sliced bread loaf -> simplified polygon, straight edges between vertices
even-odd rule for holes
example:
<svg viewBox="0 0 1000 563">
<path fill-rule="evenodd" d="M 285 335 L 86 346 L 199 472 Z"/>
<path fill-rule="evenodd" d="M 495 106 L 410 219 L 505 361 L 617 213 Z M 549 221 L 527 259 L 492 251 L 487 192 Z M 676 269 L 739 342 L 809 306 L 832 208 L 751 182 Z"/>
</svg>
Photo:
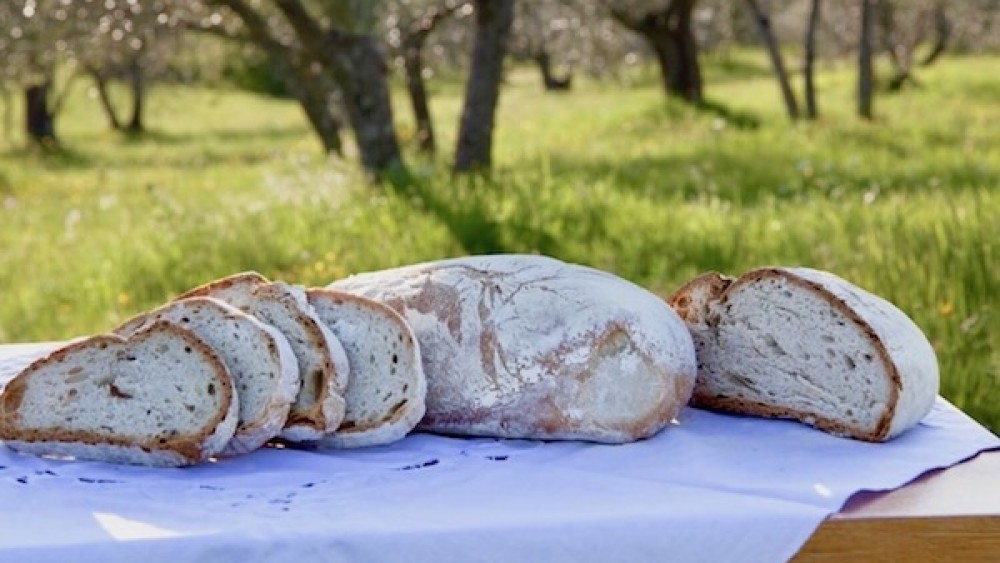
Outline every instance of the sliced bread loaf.
<svg viewBox="0 0 1000 563">
<path fill-rule="evenodd" d="M 298 369 L 294 355 L 285 337 L 273 327 L 217 299 L 206 297 L 196 297 L 172 302 L 127 321 L 114 331 L 121 335 L 131 335 L 160 320 L 167 320 L 193 331 L 219 354 L 233 378 L 239 399 L 239 422 L 235 435 L 221 455 L 233 455 L 254 450 L 280 433 L 298 389 Z"/>
<path fill-rule="evenodd" d="M 796 419 L 834 434 L 869 441 L 886 441 L 916 424 L 930 411 L 938 391 L 939 377 L 935 352 L 918 326 L 893 304 L 829 273 L 807 268 L 757 268 L 734 280 L 715 273 L 704 274 L 686 284 L 669 300 L 691 329 L 698 357 L 698 375 L 692 405 L 752 415 Z"/>
<path fill-rule="evenodd" d="M 280 437 L 293 441 L 317 440 L 337 429 L 343 420 L 345 409 L 344 395 L 349 377 L 349 364 L 343 345 L 318 318 L 302 288 L 268 280 L 256 272 L 243 272 L 206 284 L 183 294 L 181 298 L 205 296 L 218 298 L 254 316 L 282 332 L 291 346 L 299 366 L 299 391 Z"/>
<path fill-rule="evenodd" d="M 370 297 L 391 306 L 405 317 L 418 337 L 428 383 L 427 413 L 418 428 L 441 433 L 541 439 L 573 439 L 618 443 L 649 437 L 668 425 L 689 400 L 695 380 L 695 355 L 690 334 L 673 310 L 655 294 L 612 274 L 542 256 L 499 255 L 463 257 L 350 276 L 329 287 Z"/>
<path fill-rule="evenodd" d="M 323 323 L 327 325 L 344 346 L 352 373 L 346 392 L 346 414 L 338 431 L 320 441 L 322 446 L 344 448 L 386 444 L 401 439 L 417 425 L 425 411 L 426 383 L 422 367 L 419 347 L 411 329 L 401 316 L 388 307 L 367 298 L 324 289 L 309 289 L 307 296 Z"/>
<path fill-rule="evenodd" d="M 213 349 L 188 330 L 160 320 L 126 339 L 116 335 L 101 335 L 74 342 L 29 365 L 6 386 L 0 399 L 0 438 L 11 448 L 29 453 L 152 466 L 180 466 L 198 463 L 220 452 L 231 439 L 237 423 L 238 401 L 228 369 Z"/>
</svg>

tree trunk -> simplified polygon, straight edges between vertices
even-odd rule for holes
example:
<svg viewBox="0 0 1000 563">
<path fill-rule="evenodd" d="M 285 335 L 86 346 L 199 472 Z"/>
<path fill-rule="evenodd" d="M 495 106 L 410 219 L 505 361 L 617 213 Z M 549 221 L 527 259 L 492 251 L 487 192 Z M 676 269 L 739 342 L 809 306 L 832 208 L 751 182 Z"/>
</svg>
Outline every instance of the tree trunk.
<svg viewBox="0 0 1000 563">
<path fill-rule="evenodd" d="M 336 32 L 329 38 L 335 52 L 327 54 L 332 63 L 342 66 L 339 74 L 346 75 L 340 82 L 348 117 L 354 130 L 364 169 L 375 176 L 381 176 L 404 167 L 397 138 L 390 100 L 386 64 L 376 39 L 369 35 L 340 34 Z"/>
<path fill-rule="evenodd" d="M 325 154 L 343 155 L 341 136 L 341 124 L 331 106 L 331 99 L 336 89 L 327 76 L 325 69 L 320 68 L 314 73 L 310 71 L 308 64 L 290 65 L 286 59 L 276 61 L 273 55 L 271 59 L 271 68 L 280 69 L 278 74 L 286 88 L 298 101 L 312 128 L 320 140 Z"/>
<path fill-rule="evenodd" d="M 643 36 L 653 50 L 661 70 L 664 87 L 668 95 L 676 96 L 693 103 L 700 103 L 703 99 L 703 87 L 696 42 L 692 26 L 692 13 L 697 0 L 673 0 L 663 9 L 645 14 L 638 18 L 625 11 L 612 9 L 612 16 L 620 23 Z"/>
<path fill-rule="evenodd" d="M 4 138 L 9 141 L 12 137 L 14 124 L 13 109 L 13 103 L 12 94 L 4 82 L 0 79 L 0 96 L 2 100 L 4 108 L 2 121 L 4 130 Z"/>
<path fill-rule="evenodd" d="M 404 43 L 404 62 L 406 85 L 410 99 L 416 125 L 416 135 L 420 152 L 431 155 L 436 153 L 436 144 L 423 73 L 423 64 L 422 51 L 426 34 L 411 34 Z"/>
<path fill-rule="evenodd" d="M 108 89 L 108 81 L 100 69 L 92 67 L 88 69 L 90 74 L 93 79 L 98 95 L 98 99 L 104 112 L 109 124 L 113 130 L 118 131 L 122 128 L 121 123 L 113 104 Z"/>
<path fill-rule="evenodd" d="M 877 12 L 876 20 L 880 29 L 880 36 L 883 42 L 883 47 L 887 53 L 893 66 L 893 73 L 888 82 L 888 90 L 894 92 L 899 91 L 908 82 L 916 82 L 911 72 L 912 53 L 917 45 L 908 43 L 897 35 L 894 6 L 887 0 L 877 0 L 874 8 Z"/>
<path fill-rule="evenodd" d="M 309 14 L 298 0 L 275 0 L 275 4 L 285 16 L 310 56 L 323 62 L 340 88 L 349 122 L 354 131 L 363 169 L 373 178 L 384 178 L 395 184 L 408 183 L 409 174 L 403 162 L 396 134 L 386 76 L 387 67 L 376 39 L 372 35 L 344 32 L 334 28 L 324 30 Z"/>
<path fill-rule="evenodd" d="M 555 77 L 552 71 L 551 58 L 549 54 L 546 50 L 542 49 L 534 58 L 539 68 L 543 82 L 543 86 L 546 91 L 566 91 L 570 89 L 571 85 L 572 75 L 569 74 L 562 78 Z"/>
<path fill-rule="evenodd" d="M 874 85 L 872 36 L 873 18 L 873 0 L 862 0 L 860 35 L 859 42 L 859 67 L 858 90 L 858 115 L 863 118 L 869 120 L 873 119 L 873 93 Z"/>
<path fill-rule="evenodd" d="M 416 135 L 420 152 L 433 155 L 436 151 L 436 143 L 423 72 L 424 71 L 423 50 L 427 38 L 440 22 L 469 3 L 450 0 L 442 4 L 433 6 L 405 27 L 406 34 L 402 42 L 406 85 L 414 115 L 416 126 Z"/>
<path fill-rule="evenodd" d="M 935 41 L 930 51 L 921 62 L 921 66 L 929 66 L 945 51 L 950 35 L 952 27 L 946 12 L 946 4 L 943 0 L 935 3 L 934 11 L 935 31 Z"/>
<path fill-rule="evenodd" d="M 335 89 L 326 75 L 327 71 L 315 58 L 309 58 L 276 40 L 272 35 L 266 19 L 242 0 L 212 0 L 211 3 L 227 7 L 236 13 L 247 28 L 249 39 L 267 55 L 270 67 L 288 91 L 299 103 L 311 127 L 320 140 L 325 154 L 343 155 L 341 139 L 341 124 L 332 110 L 330 101 Z"/>
<path fill-rule="evenodd" d="M 29 137 L 41 146 L 46 147 L 56 144 L 57 140 L 55 132 L 54 115 L 51 110 L 49 98 L 51 83 L 47 81 L 42 83 L 25 87 L 26 130 Z"/>
<path fill-rule="evenodd" d="M 804 82 L 806 109 L 807 118 L 814 120 L 819 116 L 815 83 L 816 36 L 819 22 L 821 18 L 821 0 L 812 0 L 810 9 L 807 29 L 804 44 Z"/>
<path fill-rule="evenodd" d="M 513 0 L 475 0 L 476 31 L 469 76 L 467 81 L 463 111 L 458 136 L 454 168 L 455 172 L 465 172 L 477 169 L 488 169 L 491 165 L 492 139 L 504 58 L 513 20 L 514 6 Z"/>
<path fill-rule="evenodd" d="M 132 96 L 132 108 L 127 131 L 131 133 L 140 133 L 144 131 L 143 112 L 144 105 L 145 87 L 142 67 L 138 57 L 134 57 L 129 63 L 128 68 L 128 80 L 130 89 Z"/>
<path fill-rule="evenodd" d="M 788 116 L 793 120 L 797 119 L 799 115 L 798 104 L 791 86 L 783 61 L 778 43 L 772 31 L 769 15 L 761 9 L 756 0 L 744 0 L 751 11 L 761 39 L 764 43 L 773 67 L 781 92 Z"/>
</svg>

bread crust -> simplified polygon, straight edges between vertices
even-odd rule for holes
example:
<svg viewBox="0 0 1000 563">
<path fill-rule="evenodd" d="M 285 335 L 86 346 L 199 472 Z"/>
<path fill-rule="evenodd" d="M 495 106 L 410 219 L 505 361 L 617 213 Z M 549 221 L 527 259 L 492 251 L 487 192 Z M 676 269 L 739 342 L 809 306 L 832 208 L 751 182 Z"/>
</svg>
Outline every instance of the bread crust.
<svg viewBox="0 0 1000 563">
<path fill-rule="evenodd" d="M 7 385 L 2 394 L 2 411 L 0 415 L 0 438 L 13 448 L 39 453 L 60 452 L 89 452 L 89 459 L 102 459 L 101 448 L 129 450 L 131 458 L 142 464 L 178 466 L 198 463 L 219 452 L 234 431 L 236 396 L 229 373 L 216 351 L 187 329 L 165 321 L 159 321 L 128 338 L 113 334 L 98 335 L 69 344 L 30 364 Z M 117 350 L 126 350 L 157 332 L 168 332 L 181 339 L 184 346 L 191 348 L 194 354 L 202 356 L 215 374 L 216 390 L 223 406 L 204 425 L 204 429 L 192 435 L 142 439 L 128 436 L 103 434 L 93 431 L 62 428 L 21 428 L 19 411 L 28 386 L 35 373 L 54 365 L 66 362 L 79 352 L 95 348 L 107 352 L 109 356 Z M 124 461 L 111 455 L 107 461 Z"/>
<path fill-rule="evenodd" d="M 227 290 L 242 285 L 247 285 L 256 286 L 270 283 L 269 279 L 259 273 L 251 271 L 247 271 L 238 273 L 203 284 L 187 291 L 175 298 L 177 300 L 193 297 L 211 296 L 217 292 Z"/>
<path fill-rule="evenodd" d="M 419 428 L 440 433 L 545 439 L 575 439 L 615 443 L 637 440 L 655 434 L 672 420 L 690 397 L 696 371 L 692 339 L 676 314 L 657 296 L 611 274 L 541 256 L 500 255 L 459 258 L 358 275 L 333 283 L 331 287 L 372 297 L 399 311 L 414 328 L 422 350 L 428 382 L 428 411 Z"/>
<path fill-rule="evenodd" d="M 874 350 L 888 380 L 888 397 L 874 427 L 867 429 L 814 412 L 806 412 L 777 404 L 769 404 L 738 397 L 719 396 L 707 390 L 703 384 L 696 385 L 691 404 L 695 406 L 763 417 L 796 419 L 833 434 L 873 442 L 885 441 L 916 421 L 900 420 L 898 409 L 904 383 L 899 367 L 884 339 L 885 330 L 880 331 L 872 325 L 861 311 L 876 307 L 883 307 L 890 312 L 880 311 L 884 316 L 888 317 L 915 341 L 914 333 L 919 334 L 919 329 L 900 311 L 887 302 L 869 294 L 830 274 L 804 268 L 765 267 L 751 270 L 734 280 L 713 272 L 701 275 L 681 287 L 669 300 L 683 317 L 697 340 L 700 354 L 702 346 L 712 345 L 706 334 L 712 333 L 720 315 L 724 315 L 728 299 L 747 285 L 778 278 L 789 284 L 816 295 L 849 320 L 864 336 Z M 699 379 L 712 377 L 699 366 Z M 694 307 L 696 293 L 707 298 Z M 931 403 L 924 399 L 914 399 L 925 404 L 928 409 Z"/>
<path fill-rule="evenodd" d="M 705 308 L 710 302 L 717 301 L 724 292 L 736 279 L 714 271 L 709 271 L 698 276 L 689 281 L 682 286 L 668 298 L 669 304 L 684 321 L 691 322 L 701 322 L 707 319 L 707 312 Z"/>
</svg>

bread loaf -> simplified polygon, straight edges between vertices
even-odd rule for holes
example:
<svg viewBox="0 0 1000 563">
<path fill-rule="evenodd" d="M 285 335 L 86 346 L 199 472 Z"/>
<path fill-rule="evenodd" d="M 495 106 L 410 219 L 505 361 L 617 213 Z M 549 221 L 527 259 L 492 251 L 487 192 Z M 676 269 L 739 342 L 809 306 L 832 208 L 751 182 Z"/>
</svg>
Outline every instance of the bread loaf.
<svg viewBox="0 0 1000 563">
<path fill-rule="evenodd" d="M 505 255 L 459 258 L 358 275 L 332 283 L 331 288 L 367 296 L 387 304 L 405 317 L 418 337 L 428 382 L 427 413 L 419 428 L 442 433 L 542 439 L 577 439 L 604 442 L 624 442 L 648 437 L 666 426 L 689 400 L 695 377 L 695 355 L 690 334 L 671 307 L 651 293 L 612 274 L 539 256 Z"/>
<path fill-rule="evenodd" d="M 309 303 L 302 288 L 274 282 L 255 272 L 243 272 L 206 284 L 181 295 L 180 299 L 198 296 L 216 297 L 240 309 L 277 328 L 287 339 L 296 358 L 299 369 L 299 392 L 291 408 L 280 437 L 292 441 L 317 440 L 334 431 L 341 425 L 345 412 L 344 396 L 349 376 L 349 366 L 346 354 L 340 342 L 320 320 Z"/>
<path fill-rule="evenodd" d="M 0 399 L 0 437 L 10 448 L 29 453 L 154 466 L 180 466 L 198 463 L 221 451 L 232 437 L 237 423 L 238 401 L 229 373 L 216 352 L 194 334 L 169 322 L 156 322 L 127 339 L 114 335 L 94 336 L 59 349 L 29 365 L 6 386 Z"/>
<path fill-rule="evenodd" d="M 939 377 L 935 352 L 918 326 L 894 305 L 830 273 L 806 268 L 756 268 L 735 280 L 713 272 L 699 276 L 678 290 L 669 300 L 688 325 L 696 344 L 699 366 L 693 405 L 745 414 L 796 419 L 831 433 L 868 441 L 885 441 L 913 426 L 929 412 L 938 393 Z"/>
<path fill-rule="evenodd" d="M 294 354 L 284 336 L 274 328 L 219 300 L 207 297 L 194 297 L 168 303 L 156 309 L 128 320 L 113 332 L 122 335 L 130 335 L 161 320 L 167 320 L 190 330 L 215 350 L 222 359 L 233 378 L 239 399 L 239 422 L 235 434 L 221 455 L 231 455 L 245 453 L 258 448 L 281 432 L 298 390 L 298 369 Z"/>
<path fill-rule="evenodd" d="M 308 299 L 323 323 L 327 325 L 344 346 L 352 372 L 345 396 L 346 410 L 343 422 L 336 432 L 321 439 L 320 446 L 344 448 L 387 444 L 401 439 L 415 427 L 425 412 L 426 383 L 417 342 L 409 326 L 396 312 L 377 302 L 358 296 L 322 289 L 312 289 L 307 292 Z"/>
</svg>

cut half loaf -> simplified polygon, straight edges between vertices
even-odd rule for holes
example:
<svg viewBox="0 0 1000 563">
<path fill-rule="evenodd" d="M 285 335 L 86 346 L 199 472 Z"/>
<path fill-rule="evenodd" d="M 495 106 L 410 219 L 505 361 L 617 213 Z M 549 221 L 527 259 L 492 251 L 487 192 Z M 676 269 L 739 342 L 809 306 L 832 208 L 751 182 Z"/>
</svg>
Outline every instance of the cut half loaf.
<svg viewBox="0 0 1000 563">
<path fill-rule="evenodd" d="M 309 289 L 307 296 L 323 323 L 327 325 L 344 346 L 352 373 L 346 392 L 346 413 L 340 429 L 320 442 L 322 446 L 344 448 L 387 444 L 401 439 L 415 427 L 425 413 L 426 383 L 421 363 L 420 351 L 414 334 L 402 317 L 390 308 L 367 298 L 324 289 Z"/>
<path fill-rule="evenodd" d="M 428 384 L 427 412 L 419 429 L 440 433 L 540 439 L 570 439 L 617 443 L 650 437 L 669 424 L 689 400 L 695 380 L 695 355 L 690 334 L 673 310 L 659 296 L 613 274 L 543 256 L 519 255 L 469 256 L 356 275 L 333 283 L 330 287 L 371 297 L 398 310 L 413 328 L 419 340 Z"/>
<path fill-rule="evenodd" d="M 6 386 L 0 399 L 0 438 L 11 448 L 28 453 L 153 466 L 180 466 L 198 463 L 220 452 L 232 437 L 237 423 L 238 402 L 230 375 L 215 350 L 189 331 L 161 320 L 127 339 L 114 335 L 95 336 L 68 345 L 29 365 Z"/>
<path fill-rule="evenodd" d="M 699 367 L 692 405 L 744 414 L 796 419 L 837 435 L 868 441 L 886 441 L 916 424 L 930 411 L 938 392 L 939 376 L 935 351 L 917 325 L 893 304 L 827 272 L 812 269 L 771 267 L 752 270 L 735 280 L 712 272 L 689 281 L 669 300 L 688 325 L 696 345 Z"/>
<path fill-rule="evenodd" d="M 279 282 L 271 282 L 257 272 L 243 272 L 206 284 L 183 294 L 181 298 L 205 296 L 218 298 L 254 316 L 282 332 L 291 346 L 299 366 L 299 391 L 280 437 L 293 441 L 317 440 L 334 431 L 341 425 L 345 412 L 344 396 L 349 378 L 349 363 L 342 344 L 319 319 L 306 297 L 304 289 Z"/>
<path fill-rule="evenodd" d="M 291 404 L 298 390 L 298 367 L 293 353 L 285 337 L 276 329 L 217 299 L 206 297 L 197 297 L 172 302 L 127 321 L 113 332 L 122 335 L 131 335 L 160 320 L 166 320 L 191 330 L 217 352 L 231 373 L 239 399 L 239 422 L 235 435 L 221 454 L 232 455 L 252 451 L 278 435 L 283 427 Z"/>
</svg>

